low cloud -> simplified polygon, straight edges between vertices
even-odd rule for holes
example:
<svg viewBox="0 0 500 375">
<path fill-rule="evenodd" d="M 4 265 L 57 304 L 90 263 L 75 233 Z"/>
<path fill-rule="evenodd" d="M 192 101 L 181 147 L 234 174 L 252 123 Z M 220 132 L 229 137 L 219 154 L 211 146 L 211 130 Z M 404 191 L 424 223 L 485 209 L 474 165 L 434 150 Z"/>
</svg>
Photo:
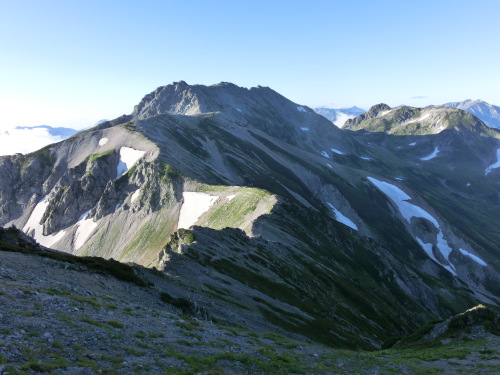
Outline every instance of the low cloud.
<svg viewBox="0 0 500 375">
<path fill-rule="evenodd" d="M 23 153 L 23 154 L 35 151 L 49 144 L 61 141 L 64 137 L 50 135 L 48 130 L 43 128 L 33 128 L 31 129 L 11 129 L 6 131 L 0 132 L 0 156 L 7 155 L 11 155 L 17 153 Z"/>
</svg>

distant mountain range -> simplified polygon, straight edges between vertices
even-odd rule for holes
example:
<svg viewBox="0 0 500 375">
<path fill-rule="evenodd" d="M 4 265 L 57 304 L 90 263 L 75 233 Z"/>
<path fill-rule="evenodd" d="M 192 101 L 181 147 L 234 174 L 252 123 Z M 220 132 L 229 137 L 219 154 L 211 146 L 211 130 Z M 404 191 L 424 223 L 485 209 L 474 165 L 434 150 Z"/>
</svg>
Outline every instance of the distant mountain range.
<svg viewBox="0 0 500 375">
<path fill-rule="evenodd" d="M 488 126 L 492 128 L 500 128 L 500 106 L 493 105 L 481 100 L 474 100 L 468 99 L 460 102 L 451 102 L 439 105 L 431 105 L 427 107 L 438 107 L 440 106 L 461 109 L 472 114 L 484 122 Z M 325 117 L 339 127 L 343 127 L 346 121 L 356 117 L 366 112 L 366 111 L 358 107 L 354 106 L 350 108 L 344 108 L 338 109 L 323 107 L 314 108 L 315 112 Z M 404 104 L 395 108 L 406 107 Z"/>
<path fill-rule="evenodd" d="M 500 106 L 493 105 L 481 100 L 474 100 L 468 99 L 461 102 L 452 102 L 443 104 L 444 107 L 456 108 L 464 110 L 472 114 L 480 119 L 487 125 L 492 128 L 500 128 Z"/>
</svg>

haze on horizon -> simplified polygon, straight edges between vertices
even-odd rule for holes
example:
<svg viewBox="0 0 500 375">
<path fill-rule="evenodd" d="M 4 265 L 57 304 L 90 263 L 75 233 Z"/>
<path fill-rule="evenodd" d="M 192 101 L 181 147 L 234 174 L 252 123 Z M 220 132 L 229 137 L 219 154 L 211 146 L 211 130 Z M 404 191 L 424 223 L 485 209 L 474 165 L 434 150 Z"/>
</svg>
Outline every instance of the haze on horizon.
<svg viewBox="0 0 500 375">
<path fill-rule="evenodd" d="M 428 1 L 395 3 L 390 1 L 319 1 L 303 2 L 273 1 L 233 2 L 224 0 L 208 3 L 200 0 L 135 2 L 129 1 L 42 2 L 26 0 L 3 3 L 0 27 L 3 36 L 0 83 L 0 132 L 16 126 L 50 125 L 82 129 L 103 118 L 111 119 L 131 112 L 142 97 L 159 86 L 182 80 L 192 84 L 213 84 L 224 81 L 247 87 L 268 86 L 295 102 L 310 106 L 350 107 L 355 105 L 366 109 L 380 101 L 392 106 L 404 104 L 418 107 L 468 99 L 482 99 L 492 104 L 500 104 L 498 85 L 500 52 L 496 47 L 500 26 L 496 19 L 500 9 L 500 2 L 479 0 L 471 7 L 468 1 Z"/>
</svg>

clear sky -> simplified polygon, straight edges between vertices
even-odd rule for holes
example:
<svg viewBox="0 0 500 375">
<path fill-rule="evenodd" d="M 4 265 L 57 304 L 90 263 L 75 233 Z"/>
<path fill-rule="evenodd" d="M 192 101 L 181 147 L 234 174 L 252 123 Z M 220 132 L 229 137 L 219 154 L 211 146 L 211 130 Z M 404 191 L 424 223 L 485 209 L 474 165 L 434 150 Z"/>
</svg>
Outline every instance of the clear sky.
<svg viewBox="0 0 500 375">
<path fill-rule="evenodd" d="M 420 1 L 372 0 L 318 1 L 242 0 L 114 1 L 0 0 L 0 130 L 20 125 L 31 126 L 44 124 L 80 128 L 88 126 L 103 118 L 111 119 L 131 111 L 143 96 L 159 86 L 182 80 L 192 84 L 214 84 L 224 80 L 246 87 L 261 85 L 270 87 L 296 102 L 311 106 L 328 105 L 336 108 L 356 105 L 363 108 L 382 102 L 394 106 L 402 104 L 418 106 L 479 98 L 500 106 L 500 1 L 424 0 Z"/>
</svg>

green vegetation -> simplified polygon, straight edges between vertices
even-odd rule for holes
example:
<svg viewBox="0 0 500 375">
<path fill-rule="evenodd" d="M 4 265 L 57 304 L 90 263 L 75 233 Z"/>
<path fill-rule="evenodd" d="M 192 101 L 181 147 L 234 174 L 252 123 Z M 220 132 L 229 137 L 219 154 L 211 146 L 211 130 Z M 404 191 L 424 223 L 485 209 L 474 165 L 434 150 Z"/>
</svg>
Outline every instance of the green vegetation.
<svg viewBox="0 0 500 375">
<path fill-rule="evenodd" d="M 103 158 L 107 156 L 115 154 L 114 153 L 114 149 L 110 149 L 101 153 L 93 154 L 92 154 L 87 157 L 87 161 L 88 163 L 92 163 L 101 158 Z"/>
</svg>

